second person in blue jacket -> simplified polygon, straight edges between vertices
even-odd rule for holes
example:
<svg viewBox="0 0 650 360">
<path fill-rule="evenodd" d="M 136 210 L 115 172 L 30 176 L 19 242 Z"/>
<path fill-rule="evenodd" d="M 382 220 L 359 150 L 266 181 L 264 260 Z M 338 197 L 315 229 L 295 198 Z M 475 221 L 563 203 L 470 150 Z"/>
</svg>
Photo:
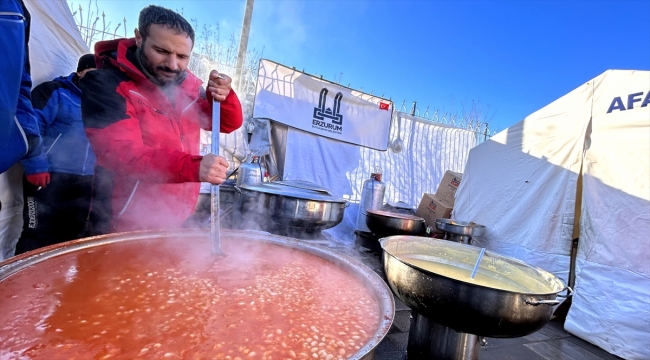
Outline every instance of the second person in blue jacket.
<svg viewBox="0 0 650 360">
<path fill-rule="evenodd" d="M 81 91 L 77 83 L 87 72 L 95 68 L 94 55 L 89 54 L 81 57 L 78 63 L 77 72 L 41 84 L 32 91 L 32 103 L 35 111 L 43 141 L 42 151 L 28 161 L 22 161 L 26 173 L 24 187 L 25 202 L 23 216 L 24 220 L 23 231 L 16 248 L 18 254 L 45 246 L 75 239 L 81 237 L 89 211 L 92 188 L 92 178 L 96 159 L 85 133 L 80 108 Z"/>
</svg>

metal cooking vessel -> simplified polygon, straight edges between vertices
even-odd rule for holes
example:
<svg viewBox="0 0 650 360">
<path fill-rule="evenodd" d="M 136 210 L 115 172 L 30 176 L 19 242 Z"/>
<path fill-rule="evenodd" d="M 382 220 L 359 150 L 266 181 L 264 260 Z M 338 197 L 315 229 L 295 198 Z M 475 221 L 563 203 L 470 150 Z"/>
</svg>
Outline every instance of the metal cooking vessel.
<svg viewBox="0 0 650 360">
<path fill-rule="evenodd" d="M 375 349 L 390 329 L 394 316 L 394 302 L 392 294 L 383 280 L 372 270 L 357 260 L 329 249 L 316 245 L 312 245 L 290 238 L 278 236 L 263 232 L 251 231 L 222 231 L 223 236 L 235 237 L 244 241 L 255 241 L 275 244 L 294 249 L 300 250 L 323 258 L 337 265 L 361 280 L 373 293 L 379 305 L 379 324 L 376 331 L 367 343 L 356 352 L 348 359 L 374 359 Z M 40 263 L 59 255 L 85 250 L 107 244 L 134 241 L 140 241 L 145 253 L 148 239 L 182 238 L 187 239 L 188 243 L 193 240 L 209 237 L 209 231 L 197 229 L 178 229 L 176 230 L 154 231 L 142 231 L 112 234 L 81 239 L 46 247 L 11 258 L 0 263 L 0 286 L 4 285 L 3 281 L 13 274 L 27 267 L 36 266 Z M 209 251 L 209 242 L 205 242 L 206 250 Z M 114 264 L 118 266 L 128 264 Z"/>
<path fill-rule="evenodd" d="M 460 332 L 489 337 L 503 338 L 524 336 L 540 329 L 550 320 L 554 310 L 553 305 L 560 304 L 556 297 L 561 291 L 570 290 L 554 275 L 513 258 L 486 251 L 478 269 L 478 273 L 514 284 L 524 284 L 532 290 L 528 292 L 516 292 L 483 286 L 441 275 L 410 264 L 400 259 L 400 256 L 411 256 L 428 261 L 452 265 L 471 270 L 474 266 L 481 248 L 443 240 L 410 236 L 392 236 L 380 240 L 383 250 L 384 269 L 389 285 L 395 294 L 407 305 L 432 321 Z"/>
<path fill-rule="evenodd" d="M 422 235 L 425 230 L 425 221 L 423 218 L 408 214 L 379 210 L 366 210 L 366 225 L 372 232 L 380 238 L 395 235 Z"/>
<path fill-rule="evenodd" d="M 246 184 L 239 187 L 241 193 L 239 207 L 242 213 L 250 212 L 269 217 L 272 222 L 287 227 L 313 230 L 324 230 L 338 225 L 343 219 L 346 201 L 332 196 L 324 192 L 300 188 L 271 182 L 272 183 Z"/>
<path fill-rule="evenodd" d="M 251 162 L 242 162 L 237 170 L 238 172 L 236 180 L 236 185 L 240 186 L 244 184 L 257 184 L 263 182 L 264 175 L 265 171 L 264 167 L 260 164 L 258 156 L 253 156 Z"/>
<path fill-rule="evenodd" d="M 438 229 L 445 232 L 458 235 L 477 237 L 480 237 L 484 234 L 486 226 L 482 225 L 471 222 L 467 222 L 455 220 L 444 218 L 439 218 L 435 220 L 435 224 Z"/>
</svg>

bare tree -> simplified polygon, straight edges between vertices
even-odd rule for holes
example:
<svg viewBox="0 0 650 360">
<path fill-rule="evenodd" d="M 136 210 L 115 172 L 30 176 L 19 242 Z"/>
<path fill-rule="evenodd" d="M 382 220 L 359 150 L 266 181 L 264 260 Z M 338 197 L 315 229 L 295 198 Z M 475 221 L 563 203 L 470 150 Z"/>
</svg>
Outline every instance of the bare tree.
<svg viewBox="0 0 650 360">
<path fill-rule="evenodd" d="M 494 117 L 495 113 L 490 114 L 490 105 L 484 105 L 478 100 L 472 100 L 471 104 L 467 105 L 464 103 L 462 103 L 462 120 L 468 129 L 478 131 L 484 127 L 487 128 L 489 123 Z"/>
<path fill-rule="evenodd" d="M 100 21 L 99 8 L 96 0 L 89 0 L 88 7 L 84 10 L 80 2 L 77 8 L 72 14 L 83 40 L 89 48 L 93 47 L 95 42 L 104 40 L 117 38 L 123 36 L 116 34 L 121 27 L 124 29 L 124 37 L 126 37 L 126 18 L 124 17 L 122 21 L 118 22 L 116 26 L 111 29 L 111 20 L 106 24 L 106 16 L 104 12 L 101 13 L 101 25 L 97 23 Z M 75 4 L 71 3 L 71 9 L 75 9 Z M 93 8 L 93 1 L 94 3 L 94 11 Z"/>
</svg>

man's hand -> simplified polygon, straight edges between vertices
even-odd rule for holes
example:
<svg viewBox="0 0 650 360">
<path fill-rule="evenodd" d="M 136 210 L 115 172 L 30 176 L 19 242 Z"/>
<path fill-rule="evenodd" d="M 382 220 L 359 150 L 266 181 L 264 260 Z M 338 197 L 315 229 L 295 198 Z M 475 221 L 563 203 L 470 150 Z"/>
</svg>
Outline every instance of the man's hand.
<svg viewBox="0 0 650 360">
<path fill-rule="evenodd" d="M 232 80 L 229 76 L 220 73 L 216 70 L 212 70 L 210 74 L 208 83 L 207 92 L 211 94 L 214 100 L 220 101 L 224 101 L 231 90 L 231 86 Z"/>
<path fill-rule="evenodd" d="M 33 185 L 42 188 L 46 187 L 49 184 L 50 180 L 50 174 L 49 172 L 45 172 L 43 173 L 39 173 L 35 174 L 27 175 L 26 176 L 27 181 Z"/>
<path fill-rule="evenodd" d="M 214 185 L 218 185 L 224 182 L 226 178 L 227 170 L 229 166 L 227 160 L 223 157 L 212 154 L 206 154 L 202 159 L 200 163 L 199 172 L 199 180 L 202 182 L 206 182 L 210 183 Z"/>
</svg>

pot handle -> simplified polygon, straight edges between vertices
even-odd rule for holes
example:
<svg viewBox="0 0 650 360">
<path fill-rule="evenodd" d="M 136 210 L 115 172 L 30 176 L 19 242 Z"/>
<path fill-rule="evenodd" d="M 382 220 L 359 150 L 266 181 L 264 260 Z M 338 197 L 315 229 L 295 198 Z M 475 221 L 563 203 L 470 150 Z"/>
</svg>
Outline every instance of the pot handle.
<svg viewBox="0 0 650 360">
<path fill-rule="evenodd" d="M 530 298 L 528 298 L 524 300 L 526 304 L 535 306 L 542 305 L 548 305 L 552 306 L 557 305 L 561 302 L 558 300 L 537 300 Z"/>
<path fill-rule="evenodd" d="M 526 304 L 535 306 L 540 305 L 548 305 L 552 306 L 557 305 L 561 302 L 558 300 L 537 300 L 530 298 L 528 298 L 524 300 Z M 573 294 L 573 290 L 568 285 L 567 286 L 559 292 L 567 291 L 567 295 L 560 295 L 559 293 L 555 296 L 562 298 L 567 298 Z"/>
<path fill-rule="evenodd" d="M 557 297 L 566 298 L 567 298 L 573 295 L 573 289 L 571 287 L 567 286 L 565 288 L 560 291 L 560 292 L 567 291 L 567 294 L 565 295 L 560 295 L 558 292 Z"/>
<path fill-rule="evenodd" d="M 235 185 L 233 186 L 236 192 L 243 195 L 247 195 L 250 193 L 248 192 L 243 190 L 239 187 Z"/>
</svg>

